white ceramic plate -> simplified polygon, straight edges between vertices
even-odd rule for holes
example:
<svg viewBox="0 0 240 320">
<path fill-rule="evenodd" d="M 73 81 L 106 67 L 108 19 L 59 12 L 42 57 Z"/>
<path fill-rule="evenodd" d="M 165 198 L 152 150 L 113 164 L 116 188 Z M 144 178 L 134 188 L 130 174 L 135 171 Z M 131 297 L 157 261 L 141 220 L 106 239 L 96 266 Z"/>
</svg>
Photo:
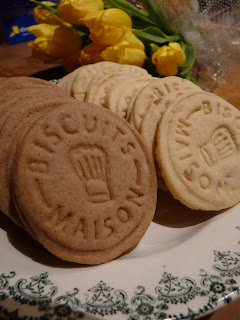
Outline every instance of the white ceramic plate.
<svg viewBox="0 0 240 320">
<path fill-rule="evenodd" d="M 20 318 L 45 320 L 62 319 L 99 319 L 124 320 L 186 319 L 196 319 L 221 307 L 232 300 L 240 297 L 240 205 L 220 213 L 202 213 L 189 210 L 177 202 L 168 193 L 159 193 L 158 202 L 158 208 L 153 222 L 144 237 L 136 248 L 130 252 L 111 262 L 97 266 L 84 266 L 63 262 L 53 256 L 36 243 L 23 231 L 19 229 L 10 222 L 6 216 L 0 215 L 0 317 L 4 315 L 8 319 L 16 319 Z"/>
</svg>

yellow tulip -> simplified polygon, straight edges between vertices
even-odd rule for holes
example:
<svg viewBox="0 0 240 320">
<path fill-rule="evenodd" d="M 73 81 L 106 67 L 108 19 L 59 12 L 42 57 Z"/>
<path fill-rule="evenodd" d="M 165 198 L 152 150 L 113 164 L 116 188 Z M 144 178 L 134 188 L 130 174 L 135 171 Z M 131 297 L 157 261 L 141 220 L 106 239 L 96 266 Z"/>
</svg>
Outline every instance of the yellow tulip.
<svg viewBox="0 0 240 320">
<path fill-rule="evenodd" d="M 64 68 L 69 72 L 71 72 L 77 68 L 83 65 L 91 64 L 102 61 L 104 60 L 102 56 L 101 55 L 102 51 L 106 49 L 106 47 L 100 46 L 94 43 L 89 43 L 91 44 L 84 46 L 81 50 L 74 54 L 70 56 L 65 57 L 64 60 L 63 65 L 64 63 Z"/>
<path fill-rule="evenodd" d="M 38 6 L 34 8 L 33 13 L 34 18 L 35 20 L 38 24 L 43 23 L 45 23 L 55 25 L 63 25 L 71 27 L 70 26 L 70 25 L 58 16 L 56 15 L 49 15 L 50 11 L 46 9 L 41 9 L 39 4 Z M 50 1 L 42 1 L 41 3 L 45 5 L 50 6 L 56 5 L 56 4 Z"/>
<path fill-rule="evenodd" d="M 44 24 L 38 24 L 28 28 L 28 31 L 32 33 L 36 36 L 35 40 L 29 43 L 32 48 L 32 53 L 33 57 L 40 59 L 44 61 L 49 61 L 65 57 L 69 55 L 72 55 L 76 52 L 81 48 L 81 38 L 75 32 L 72 28 L 68 28 L 64 26 Z"/>
<path fill-rule="evenodd" d="M 84 65 L 89 64 L 96 63 L 104 60 L 101 54 L 106 48 L 105 46 L 100 46 L 94 43 L 92 43 L 88 45 L 81 49 L 78 60 L 80 63 L 80 65 Z"/>
<path fill-rule="evenodd" d="M 130 16 L 122 10 L 115 8 L 111 8 L 109 9 L 103 10 L 87 15 L 79 21 L 90 29 L 90 33 L 89 37 L 91 40 L 99 45 L 106 46 L 111 46 L 116 44 L 120 39 L 124 33 L 124 27 L 132 28 L 132 22 Z"/>
<path fill-rule="evenodd" d="M 135 65 L 141 67 L 142 67 L 145 61 L 146 57 L 144 44 L 133 34 L 131 30 L 125 28 L 125 32 L 124 34 L 116 45 L 108 47 L 103 51 L 102 56 L 106 61 L 116 62 L 122 64 L 126 64 Z"/>
<path fill-rule="evenodd" d="M 171 50 L 175 53 L 176 59 L 177 64 L 180 65 L 184 63 L 186 59 L 185 53 L 184 52 L 181 47 L 179 43 L 175 42 L 171 43 L 168 44 L 170 45 L 168 45 Z"/>
<path fill-rule="evenodd" d="M 60 0 L 60 3 L 58 7 L 58 10 L 62 18 L 66 21 L 72 24 L 80 24 L 80 19 L 87 15 L 87 14 L 101 10 L 103 10 L 104 6 L 104 4 L 102 0 Z"/>
<path fill-rule="evenodd" d="M 184 63 L 186 59 L 186 56 L 179 43 L 175 42 L 176 43 L 169 43 L 168 47 L 166 45 L 159 48 L 152 56 L 152 63 L 156 66 L 157 70 L 158 73 L 163 76 L 173 76 L 177 74 L 178 72 L 178 65 L 180 65 Z"/>
</svg>

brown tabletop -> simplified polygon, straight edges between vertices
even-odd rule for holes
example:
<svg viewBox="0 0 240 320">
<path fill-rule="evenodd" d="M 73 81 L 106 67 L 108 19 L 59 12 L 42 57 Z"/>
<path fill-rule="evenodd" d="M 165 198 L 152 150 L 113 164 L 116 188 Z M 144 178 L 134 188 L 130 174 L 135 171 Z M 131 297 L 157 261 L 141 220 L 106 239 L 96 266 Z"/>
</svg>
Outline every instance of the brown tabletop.
<svg viewBox="0 0 240 320">
<path fill-rule="evenodd" d="M 28 76 L 32 74 L 49 68 L 54 67 L 61 65 L 60 61 L 58 62 L 44 63 L 40 61 L 36 60 L 31 57 L 31 49 L 26 43 L 19 44 L 10 46 L 6 44 L 0 45 L 0 77 L 7 76 Z M 229 76 L 226 81 L 226 83 L 221 84 L 214 92 L 228 101 L 234 105 L 240 110 L 240 64 Z M 236 301 L 232 302 L 228 305 L 210 315 L 201 318 L 201 320 L 240 320 L 240 298 Z"/>
</svg>

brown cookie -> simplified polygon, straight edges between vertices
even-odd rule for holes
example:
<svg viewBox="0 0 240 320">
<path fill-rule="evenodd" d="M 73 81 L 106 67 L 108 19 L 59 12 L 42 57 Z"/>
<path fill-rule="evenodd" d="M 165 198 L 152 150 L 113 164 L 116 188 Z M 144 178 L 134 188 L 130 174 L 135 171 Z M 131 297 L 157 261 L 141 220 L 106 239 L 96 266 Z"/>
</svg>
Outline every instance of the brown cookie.
<svg viewBox="0 0 240 320">
<path fill-rule="evenodd" d="M 64 103 L 72 100 L 67 98 L 65 100 L 62 98 L 56 98 L 52 97 L 48 99 L 37 99 L 33 101 L 31 100 L 27 101 L 25 105 L 18 109 L 18 112 L 11 112 L 4 122 L 1 128 L 1 132 L 0 155 L 0 187 L 1 191 L 0 196 L 0 210 L 6 214 L 18 225 L 22 226 L 16 211 L 12 205 L 10 190 L 10 176 L 12 163 L 16 148 L 18 138 L 21 134 L 21 131 L 26 128 L 46 111 L 59 106 Z"/>
<path fill-rule="evenodd" d="M 63 91 L 62 89 L 51 83 L 45 80 L 40 79 L 31 77 L 19 76 L 17 77 L 0 77 L 0 91 L 4 91 L 6 89 L 14 89 L 29 88 L 45 86 L 43 87 L 47 86 L 46 85 L 53 88 L 56 87 L 57 87 L 59 91 Z"/>
<path fill-rule="evenodd" d="M 66 93 L 55 85 L 51 84 L 46 81 L 42 82 L 40 86 L 35 84 L 34 81 L 34 86 L 24 84 L 20 76 L 19 85 L 16 78 L 6 78 L 7 84 L 4 88 L 0 87 L 0 118 L 3 113 L 11 108 L 17 108 L 22 104 L 24 105 L 28 99 L 33 99 L 48 98 L 49 96 L 53 96 L 57 98 L 64 98 L 68 97 Z M 13 80 L 11 85 L 10 79 Z M 31 78 L 29 79 L 38 80 Z"/>
<path fill-rule="evenodd" d="M 0 153 L 0 185 L 1 189 L 0 198 L 0 210 L 10 216 L 14 222 L 21 226 L 22 226 L 21 222 L 13 207 L 12 211 L 9 209 L 10 197 L 9 177 L 12 157 L 8 152 L 11 147 L 13 154 L 16 147 L 16 140 L 22 128 L 32 121 L 30 117 L 34 117 L 33 122 L 38 117 L 40 112 L 44 111 L 45 109 L 54 107 L 64 102 L 74 100 L 66 95 L 65 92 L 54 85 L 42 80 L 31 78 L 19 77 L 0 78 L 0 130 L 1 134 Z"/>
<path fill-rule="evenodd" d="M 157 188 L 156 174 L 152 158 L 140 135 L 126 122 L 108 110 L 86 103 L 68 104 L 52 110 L 34 122 L 18 145 L 12 172 L 12 186 L 17 207 L 23 216 L 24 223 L 36 239 L 51 252 L 64 260 L 86 264 L 97 264 L 109 261 L 117 257 L 130 248 L 134 247 L 143 236 L 152 220 L 156 208 Z"/>
</svg>

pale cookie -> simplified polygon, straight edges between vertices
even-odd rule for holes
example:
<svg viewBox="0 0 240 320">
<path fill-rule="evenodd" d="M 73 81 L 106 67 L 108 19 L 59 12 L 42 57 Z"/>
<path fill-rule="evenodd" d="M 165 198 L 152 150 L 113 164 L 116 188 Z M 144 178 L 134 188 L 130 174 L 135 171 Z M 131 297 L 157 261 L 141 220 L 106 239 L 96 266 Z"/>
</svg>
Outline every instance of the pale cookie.
<svg viewBox="0 0 240 320">
<path fill-rule="evenodd" d="M 157 104 L 153 103 L 148 109 L 143 117 L 140 127 L 139 131 L 142 136 L 144 139 L 149 149 L 152 153 L 154 160 L 156 160 L 156 155 L 157 135 L 157 131 L 158 125 L 163 114 L 166 110 L 169 105 L 181 97 L 186 97 L 191 94 L 195 92 L 196 91 L 184 90 L 179 90 L 165 95 Z"/>
<path fill-rule="evenodd" d="M 118 84 L 120 81 L 129 79 L 130 75 L 125 73 L 107 73 L 105 74 L 100 74 L 94 77 L 90 82 L 86 92 L 85 101 L 91 103 L 104 107 L 106 107 L 106 100 L 109 92 L 113 86 Z"/>
<path fill-rule="evenodd" d="M 68 74 L 62 78 L 58 81 L 57 86 L 64 90 L 68 95 L 72 96 L 72 91 L 73 83 L 74 79 L 78 72 L 78 69 L 77 69 L 72 72 Z"/>
<path fill-rule="evenodd" d="M 64 260 L 87 264 L 97 264 L 106 262 L 117 257 L 130 248 L 135 247 L 146 231 L 153 218 L 155 212 L 157 193 L 157 186 L 155 170 L 152 158 L 141 137 L 128 123 L 106 109 L 84 103 L 77 103 L 77 107 L 72 104 L 54 109 L 37 120 L 29 129 L 18 146 L 12 171 L 12 186 L 17 207 L 21 212 L 30 231 L 38 241 L 52 253 Z"/>
<path fill-rule="evenodd" d="M 157 104 L 162 97 L 167 94 L 173 91 L 176 91 L 184 89 L 195 90 L 202 90 L 198 86 L 187 80 L 174 76 L 168 76 L 170 77 L 161 78 L 155 80 L 150 83 L 144 89 L 140 91 L 133 104 L 131 114 L 129 120 L 131 124 L 133 124 L 136 129 L 139 130 L 141 123 L 143 117 L 147 110 L 153 103 Z"/>
<path fill-rule="evenodd" d="M 146 113 L 143 118 L 139 131 L 148 146 L 149 150 L 152 154 L 155 164 L 157 174 L 158 178 L 158 188 L 165 192 L 169 192 L 169 191 L 163 179 L 160 174 L 159 167 L 156 155 L 157 135 L 157 131 L 158 125 L 163 114 L 166 110 L 169 105 L 177 99 L 180 99 L 180 97 L 189 95 L 191 92 L 187 90 L 183 90 L 181 91 L 177 91 L 167 94 L 159 101 L 157 105 L 155 104 L 149 107 Z"/>
<path fill-rule="evenodd" d="M 112 87 L 109 91 L 106 98 L 105 107 L 115 113 L 121 117 L 126 119 L 128 110 L 131 109 L 131 102 L 133 97 L 135 98 L 139 91 L 151 81 L 155 78 L 149 75 L 143 77 L 133 78 L 129 76 L 119 81 L 114 85 Z"/>
<path fill-rule="evenodd" d="M 113 62 L 103 61 L 96 63 L 83 66 L 77 69 L 77 74 L 74 78 L 72 86 L 72 96 L 76 99 L 80 101 L 85 101 L 85 97 L 86 91 L 90 82 L 95 75 L 107 73 L 129 73 L 136 76 L 143 76 L 149 74 L 145 69 L 135 66 L 115 63 Z"/>
<path fill-rule="evenodd" d="M 174 197 L 190 208 L 202 210 L 219 210 L 230 207 L 239 202 L 240 196 L 240 112 L 232 105 L 215 95 L 208 93 L 201 92 L 193 94 L 186 99 L 179 103 L 172 103 L 167 109 L 163 115 L 158 129 L 157 148 L 157 156 L 161 173 L 167 186 Z"/>
</svg>

